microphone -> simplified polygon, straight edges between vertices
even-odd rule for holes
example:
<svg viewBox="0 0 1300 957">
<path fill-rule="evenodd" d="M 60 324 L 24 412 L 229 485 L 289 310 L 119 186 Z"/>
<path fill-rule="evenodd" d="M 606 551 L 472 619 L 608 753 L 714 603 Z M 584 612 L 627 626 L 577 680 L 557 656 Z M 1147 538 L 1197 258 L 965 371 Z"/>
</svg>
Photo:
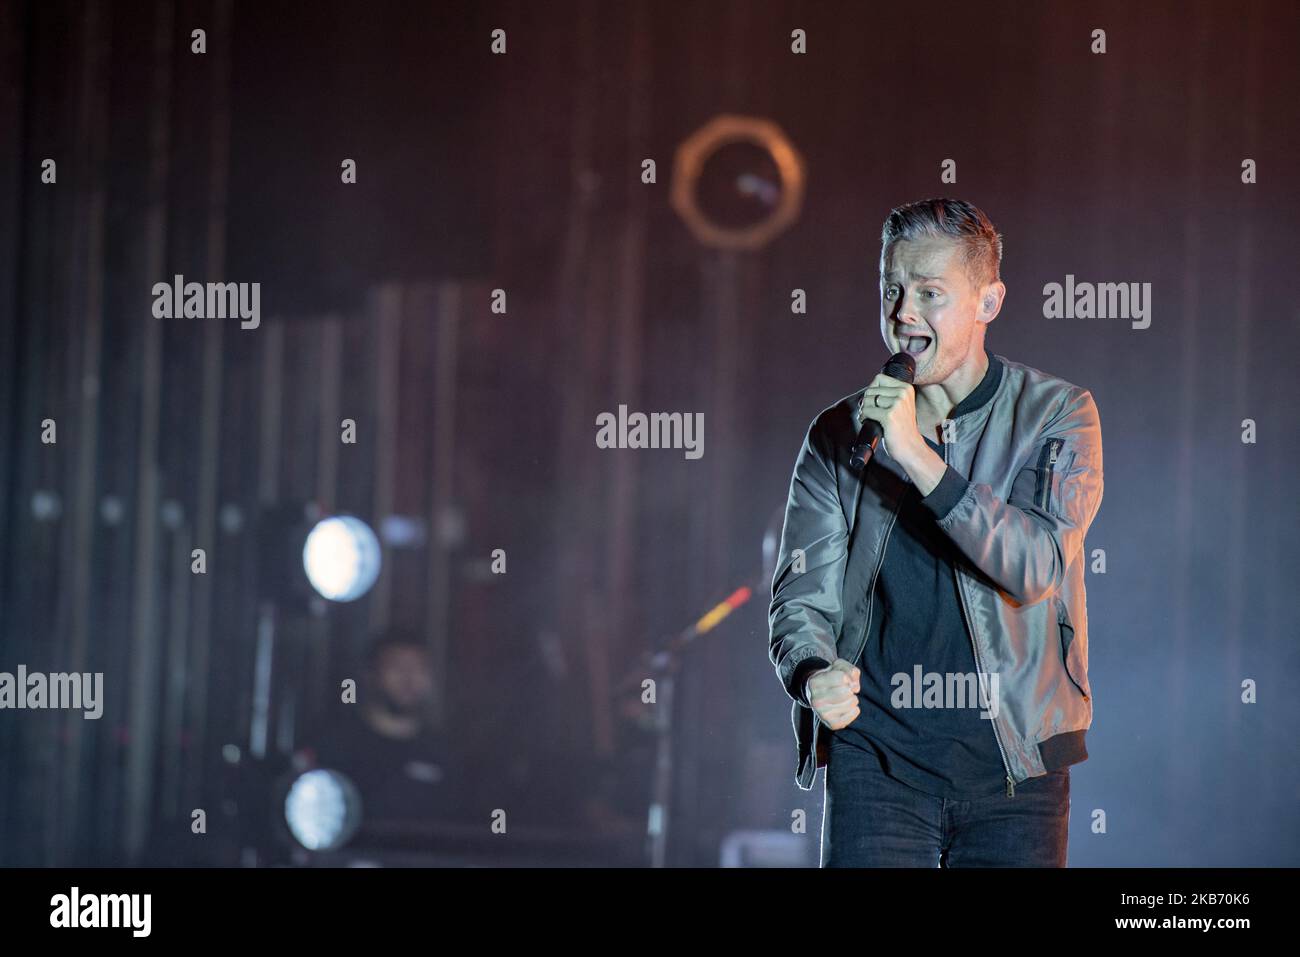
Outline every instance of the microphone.
<svg viewBox="0 0 1300 957">
<path fill-rule="evenodd" d="M 861 470 L 865 465 L 867 458 L 874 454 L 875 447 L 883 434 L 883 428 L 880 423 L 867 417 L 860 430 L 851 454 L 850 464 L 854 470 Z M 883 366 L 882 373 L 887 376 L 911 384 L 914 378 L 916 366 L 915 358 L 905 352 L 898 352 L 891 356 Z"/>
</svg>

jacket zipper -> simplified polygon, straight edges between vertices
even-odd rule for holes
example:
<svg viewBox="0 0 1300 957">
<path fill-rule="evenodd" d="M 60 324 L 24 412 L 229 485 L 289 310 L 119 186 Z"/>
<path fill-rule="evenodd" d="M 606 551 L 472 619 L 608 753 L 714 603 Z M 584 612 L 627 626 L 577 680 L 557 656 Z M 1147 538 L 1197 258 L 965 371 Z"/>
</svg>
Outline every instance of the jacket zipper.
<svg viewBox="0 0 1300 957">
<path fill-rule="evenodd" d="M 863 651 L 874 609 L 873 597 L 875 584 L 882 565 L 886 547 L 902 505 L 901 496 L 898 506 L 892 513 L 890 523 L 886 531 L 875 568 L 869 586 L 867 599 L 868 603 L 868 614 L 852 661 L 855 666 Z"/>
<path fill-rule="evenodd" d="M 855 667 L 864 647 L 874 609 L 872 598 L 876 581 L 881 567 L 886 547 L 902 505 L 902 498 L 891 515 L 890 523 L 886 531 L 868 590 L 868 613 L 852 662 Z M 821 725 L 820 719 L 815 716 L 814 720 L 810 759 L 816 771 L 816 747 Z M 866 477 L 860 474 L 853 505 L 855 528 L 857 520 L 857 512 L 860 507 L 861 490 Z M 910 482 L 910 476 L 905 479 Z"/>
<path fill-rule="evenodd" d="M 960 567 L 953 566 L 957 581 L 959 594 L 968 626 L 968 630 L 979 676 L 985 674 L 977 643 L 975 639 L 973 619 L 969 612 Z M 991 722 L 1006 776 L 1008 798 L 1013 798 L 1015 786 L 1001 738 L 998 730 L 996 717 Z M 943 448 L 945 464 L 949 464 L 948 459 L 948 443 L 944 443 Z"/>
<path fill-rule="evenodd" d="M 855 667 L 864 647 L 874 609 L 872 598 L 877 577 L 882 564 L 887 543 L 901 508 L 902 502 L 900 497 L 899 505 L 892 514 L 872 576 L 868 591 L 868 614 L 860 636 L 857 649 L 852 660 Z M 816 748 L 817 738 L 820 732 L 821 723 L 819 718 L 815 717 L 810 759 L 813 763 L 815 775 L 816 761 Z M 855 523 L 859 498 L 855 496 Z"/>
</svg>

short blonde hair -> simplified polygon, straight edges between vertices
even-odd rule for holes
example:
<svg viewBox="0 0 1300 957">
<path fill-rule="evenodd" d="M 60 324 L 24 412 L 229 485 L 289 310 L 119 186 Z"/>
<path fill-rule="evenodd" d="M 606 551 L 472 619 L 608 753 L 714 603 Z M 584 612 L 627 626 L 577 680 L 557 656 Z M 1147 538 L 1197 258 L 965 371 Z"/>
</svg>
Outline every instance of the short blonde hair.
<svg viewBox="0 0 1300 957">
<path fill-rule="evenodd" d="M 963 262 L 972 284 L 978 288 L 999 280 L 1003 246 L 1001 237 L 989 219 L 980 209 L 965 201 L 947 198 L 934 198 L 906 204 L 891 210 L 884 223 L 881 235 L 881 270 L 883 274 L 885 252 L 894 242 L 918 239 L 925 236 L 953 239 L 963 244 Z"/>
</svg>

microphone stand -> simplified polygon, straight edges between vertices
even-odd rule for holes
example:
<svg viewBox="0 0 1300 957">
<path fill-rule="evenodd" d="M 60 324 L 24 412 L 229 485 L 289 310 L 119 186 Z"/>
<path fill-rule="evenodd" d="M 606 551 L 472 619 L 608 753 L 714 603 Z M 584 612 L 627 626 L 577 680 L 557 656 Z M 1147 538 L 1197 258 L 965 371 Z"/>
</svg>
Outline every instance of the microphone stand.
<svg viewBox="0 0 1300 957">
<path fill-rule="evenodd" d="M 748 585 L 742 585 L 698 620 L 668 640 L 661 649 L 646 654 L 638 670 L 627 674 L 615 687 L 613 695 L 618 696 L 638 687 L 648 674 L 658 674 L 656 702 L 659 706 L 653 723 L 657 737 L 651 788 L 651 802 L 647 819 L 646 853 L 651 866 L 658 868 L 666 866 L 673 777 L 672 732 L 675 698 L 675 679 L 686 649 L 694 640 L 710 631 L 735 610 L 748 602 L 755 593 L 769 587 L 775 570 L 784 519 L 784 504 L 775 509 L 768 522 L 762 541 L 762 572 Z"/>
<path fill-rule="evenodd" d="M 646 655 L 639 671 L 629 672 L 613 691 L 616 696 L 639 686 L 649 674 L 656 674 L 656 712 L 653 726 L 657 737 L 651 789 L 651 800 L 647 820 L 646 852 L 651 867 L 660 868 L 666 866 L 669 825 L 669 812 L 672 796 L 673 774 L 672 733 L 675 696 L 675 679 L 682 662 L 685 649 L 696 639 L 714 628 L 724 619 L 751 599 L 759 583 L 739 587 L 702 617 L 667 641 L 663 647 Z"/>
</svg>

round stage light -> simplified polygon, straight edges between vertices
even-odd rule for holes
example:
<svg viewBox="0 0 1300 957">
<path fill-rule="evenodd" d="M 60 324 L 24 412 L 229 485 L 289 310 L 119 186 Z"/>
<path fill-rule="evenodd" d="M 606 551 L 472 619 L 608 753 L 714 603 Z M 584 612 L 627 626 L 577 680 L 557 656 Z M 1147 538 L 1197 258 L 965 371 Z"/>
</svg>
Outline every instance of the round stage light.
<svg viewBox="0 0 1300 957">
<path fill-rule="evenodd" d="M 305 848 L 314 851 L 329 851 L 342 847 L 356 832 L 361 820 L 361 799 L 355 785 L 344 775 L 336 771 L 325 769 L 313 769 L 299 776 L 291 786 L 285 800 L 285 818 L 292 836 Z"/>
<path fill-rule="evenodd" d="M 364 595 L 376 582 L 381 566 L 381 551 L 377 535 L 362 521 L 352 516 L 332 516 L 317 523 L 308 535 L 303 550 L 303 564 L 308 579 L 315 590 L 326 599 L 339 602 L 352 601 Z"/>
<path fill-rule="evenodd" d="M 677 149 L 669 202 L 700 242 L 715 248 L 748 251 L 760 249 L 792 225 L 798 218 L 806 185 L 803 157 L 777 124 L 762 117 L 726 114 L 715 117 L 685 140 Z"/>
</svg>

